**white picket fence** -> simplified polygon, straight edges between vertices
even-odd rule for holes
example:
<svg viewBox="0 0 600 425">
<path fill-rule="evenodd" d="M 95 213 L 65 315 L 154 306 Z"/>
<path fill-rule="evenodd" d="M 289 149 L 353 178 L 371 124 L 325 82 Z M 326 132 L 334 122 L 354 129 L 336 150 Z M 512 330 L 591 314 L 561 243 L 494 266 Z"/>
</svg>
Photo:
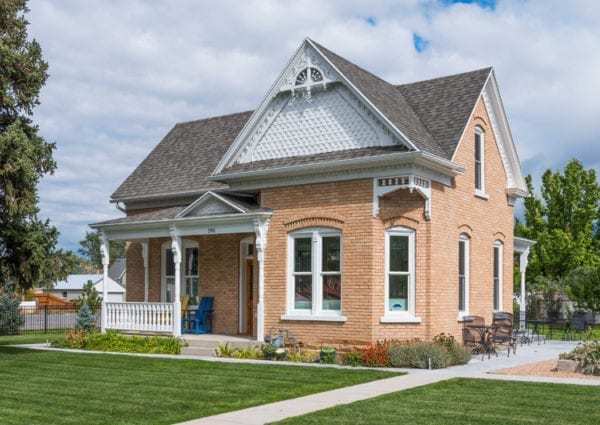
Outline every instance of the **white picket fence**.
<svg viewBox="0 0 600 425">
<path fill-rule="evenodd" d="M 106 329 L 134 331 L 157 332 L 173 332 L 174 328 L 174 307 L 172 303 L 155 303 L 133 302 L 106 302 L 106 308 L 107 318 L 106 325 Z"/>
</svg>

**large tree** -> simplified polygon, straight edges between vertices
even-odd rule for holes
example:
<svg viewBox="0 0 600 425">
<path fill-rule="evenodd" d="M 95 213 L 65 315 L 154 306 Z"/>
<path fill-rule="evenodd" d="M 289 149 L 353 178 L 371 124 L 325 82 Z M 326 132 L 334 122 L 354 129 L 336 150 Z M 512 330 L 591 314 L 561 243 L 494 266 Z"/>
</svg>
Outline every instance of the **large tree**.
<svg viewBox="0 0 600 425">
<path fill-rule="evenodd" d="M 566 166 L 563 172 L 554 172 L 549 169 L 542 176 L 541 198 L 535 194 L 531 176 L 527 176 L 526 180 L 531 197 L 525 199 L 525 223 L 517 221 L 515 231 L 517 235 L 536 240 L 537 244 L 532 248 L 528 270 L 528 281 L 561 280 L 565 278 L 574 270 L 580 267 L 593 267 L 600 263 L 598 230 L 597 225 L 600 215 L 600 189 L 594 169 L 586 170 L 578 160 L 573 159 Z"/>
<path fill-rule="evenodd" d="M 102 261 L 100 247 L 100 233 L 93 231 L 95 232 L 86 232 L 85 238 L 79 242 L 81 247 L 82 248 L 78 249 L 78 253 L 88 260 L 95 269 L 102 269 L 103 266 Z M 125 258 L 125 243 L 122 241 L 111 241 L 110 245 L 109 258 L 111 265 L 116 259 Z"/>
<path fill-rule="evenodd" d="M 33 108 L 39 104 L 39 93 L 47 78 L 48 64 L 43 60 L 40 45 L 34 40 L 28 40 L 27 28 L 28 23 L 24 16 L 28 11 L 25 0 L 2 0 L 0 4 L 0 288 L 9 286 L 24 290 L 65 277 L 71 258 L 70 254 L 55 249 L 59 232 L 48 221 L 39 219 L 37 184 L 43 175 L 54 172 L 56 165 L 52 155 L 55 145 L 47 142 L 38 134 L 38 127 L 32 123 Z"/>
</svg>

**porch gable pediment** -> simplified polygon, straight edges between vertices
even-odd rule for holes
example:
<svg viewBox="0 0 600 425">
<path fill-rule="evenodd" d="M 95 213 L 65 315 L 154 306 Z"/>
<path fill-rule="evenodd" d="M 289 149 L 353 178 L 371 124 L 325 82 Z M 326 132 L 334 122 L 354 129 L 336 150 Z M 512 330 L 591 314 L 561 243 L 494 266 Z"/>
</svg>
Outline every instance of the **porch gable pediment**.
<svg viewBox="0 0 600 425">
<path fill-rule="evenodd" d="M 227 214 L 236 214 L 245 213 L 246 211 L 242 208 L 213 192 L 209 191 L 204 194 L 191 204 L 180 212 L 175 218 L 176 219 L 183 218 L 200 217 Z"/>
</svg>

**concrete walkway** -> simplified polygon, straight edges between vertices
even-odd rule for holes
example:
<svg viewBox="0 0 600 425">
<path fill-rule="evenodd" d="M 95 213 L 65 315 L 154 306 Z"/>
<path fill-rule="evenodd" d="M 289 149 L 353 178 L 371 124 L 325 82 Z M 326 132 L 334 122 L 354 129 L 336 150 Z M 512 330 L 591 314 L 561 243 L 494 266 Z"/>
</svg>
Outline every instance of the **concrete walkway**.
<svg viewBox="0 0 600 425">
<path fill-rule="evenodd" d="M 481 361 L 481 356 L 475 357 L 466 365 L 437 370 L 393 369 L 395 371 L 407 371 L 408 375 L 394 377 L 283 401 L 185 422 L 179 425 L 237 424 L 257 425 L 275 421 L 365 399 L 458 377 L 524 381 L 546 382 L 600 386 L 600 380 L 554 378 L 489 374 L 493 371 L 548 360 L 557 359 L 559 354 L 570 351 L 576 346 L 576 342 L 550 341 L 543 345 L 518 346 L 517 354 L 507 357 L 505 353 Z"/>
</svg>

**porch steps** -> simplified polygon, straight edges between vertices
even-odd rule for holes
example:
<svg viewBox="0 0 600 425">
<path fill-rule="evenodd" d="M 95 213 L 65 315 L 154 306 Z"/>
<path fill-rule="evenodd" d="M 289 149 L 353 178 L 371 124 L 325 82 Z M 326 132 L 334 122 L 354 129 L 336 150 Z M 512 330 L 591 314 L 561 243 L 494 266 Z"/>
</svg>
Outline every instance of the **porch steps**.
<svg viewBox="0 0 600 425">
<path fill-rule="evenodd" d="M 215 357 L 217 348 L 219 344 L 227 344 L 231 347 L 252 347 L 257 345 L 256 341 L 238 337 L 206 334 L 207 335 L 201 335 L 185 336 L 184 339 L 188 346 L 181 348 L 181 355 L 198 356 L 204 356 Z"/>
</svg>

